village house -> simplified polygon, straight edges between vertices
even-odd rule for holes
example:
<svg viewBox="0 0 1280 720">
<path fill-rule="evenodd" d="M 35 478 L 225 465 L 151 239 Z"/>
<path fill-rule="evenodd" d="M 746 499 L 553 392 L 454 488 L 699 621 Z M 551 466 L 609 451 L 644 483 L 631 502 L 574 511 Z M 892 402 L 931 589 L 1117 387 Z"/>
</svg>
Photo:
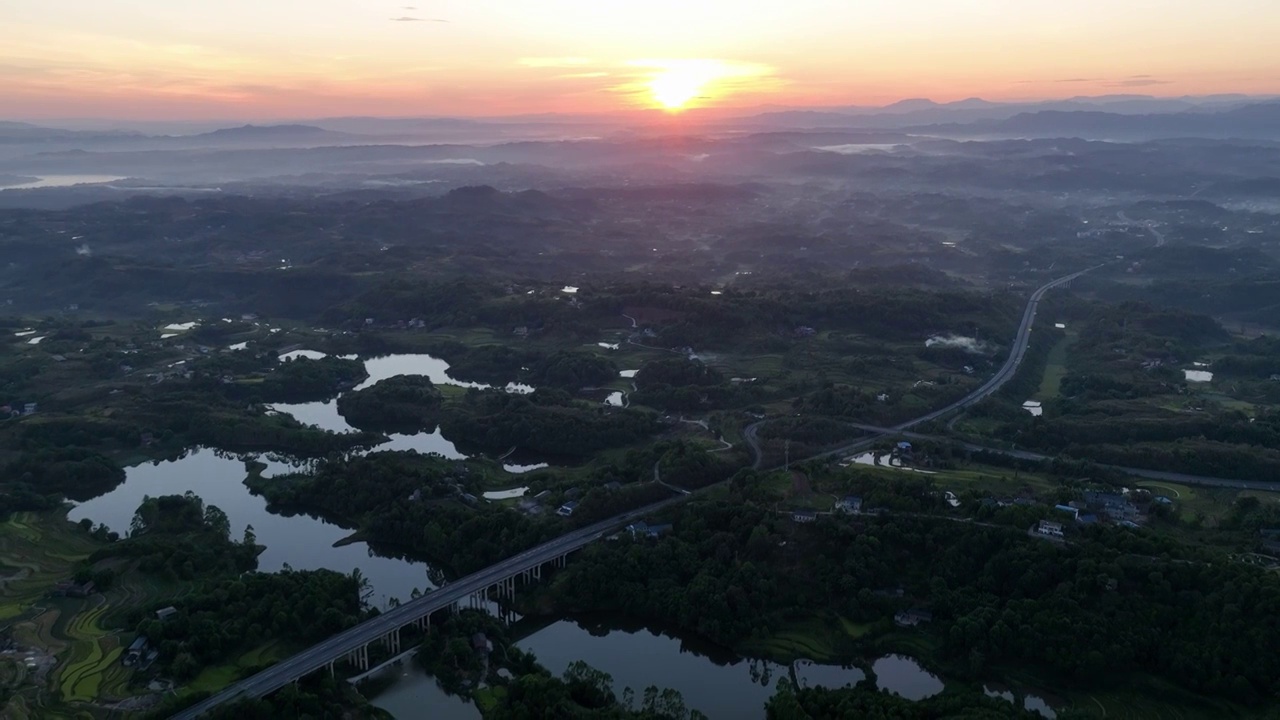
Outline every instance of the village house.
<svg viewBox="0 0 1280 720">
<path fill-rule="evenodd" d="M 792 520 L 798 523 L 810 523 L 817 520 L 817 512 L 812 510 L 797 510 L 792 512 Z"/>
<path fill-rule="evenodd" d="M 1038 525 L 1037 529 L 1037 533 L 1044 536 L 1060 538 L 1064 536 L 1063 528 L 1063 524 L 1046 520 L 1041 520 Z"/>
<path fill-rule="evenodd" d="M 836 511 L 852 514 L 857 514 L 861 513 L 862 507 L 862 498 L 855 496 L 847 496 L 836 503 Z"/>
<path fill-rule="evenodd" d="M 669 524 L 650 525 L 642 521 L 638 521 L 626 527 L 632 538 L 651 538 L 655 539 L 669 532 L 673 529 L 673 525 Z"/>
<path fill-rule="evenodd" d="M 139 635 L 126 650 L 122 657 L 122 664 L 127 667 L 132 666 L 142 658 L 148 647 L 148 641 L 146 636 Z"/>
<path fill-rule="evenodd" d="M 557 511 L 557 515 L 564 517 L 571 517 L 578 505 L 578 501 L 570 501 L 563 504 Z"/>
</svg>

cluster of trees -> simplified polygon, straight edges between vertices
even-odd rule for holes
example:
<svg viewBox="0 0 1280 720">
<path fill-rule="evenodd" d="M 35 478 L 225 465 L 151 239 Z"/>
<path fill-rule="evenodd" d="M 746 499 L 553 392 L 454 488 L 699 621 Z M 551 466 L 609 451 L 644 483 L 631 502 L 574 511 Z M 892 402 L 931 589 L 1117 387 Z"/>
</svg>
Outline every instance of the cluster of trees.
<svg viewBox="0 0 1280 720">
<path fill-rule="evenodd" d="M 77 501 L 87 500 L 110 491 L 124 481 L 126 473 L 114 460 L 87 449 L 72 447 L 48 448 L 22 453 L 5 468 L 6 477 L 29 488 L 29 492 L 44 496 L 58 494 Z"/>
<path fill-rule="evenodd" d="M 533 367 L 543 359 L 542 355 L 535 351 L 498 344 L 473 346 L 454 341 L 432 341 L 427 348 L 430 353 L 447 361 L 450 365 L 449 372 L 452 377 L 469 382 L 480 382 L 502 386 L 520 377 L 525 368 Z"/>
<path fill-rule="evenodd" d="M 180 443 L 183 447 L 198 446 L 214 447 L 232 451 L 273 451 L 297 457 L 313 457 L 365 447 L 371 447 L 385 441 L 385 437 L 373 432 L 334 433 L 304 425 L 288 415 L 256 412 L 204 393 L 194 392 L 174 392 L 153 398 L 143 406 L 130 409 L 131 414 L 158 434 L 164 433 L 173 442 Z"/>
<path fill-rule="evenodd" d="M 660 426 L 653 414 L 632 410 L 625 410 L 578 402 L 565 391 L 541 389 L 525 396 L 497 390 L 473 390 L 467 392 L 462 402 L 446 404 L 440 422 L 443 431 L 457 444 L 491 452 L 503 452 L 513 447 L 545 456 L 572 458 L 586 458 L 601 450 L 634 444 L 658 432 Z"/>
<path fill-rule="evenodd" d="M 346 575 L 329 570 L 297 571 L 286 570 L 275 573 L 250 572 L 205 583 L 173 605 L 179 612 L 164 620 L 158 620 L 151 611 L 135 621 L 138 633 L 146 636 L 160 652 L 159 660 L 165 671 L 180 679 L 190 679 L 204 667 L 224 662 L 271 639 L 282 639 L 291 645 L 304 646 L 320 641 L 361 621 L 364 616 L 360 599 L 360 579 L 355 575 Z"/>
<path fill-rule="evenodd" d="M 263 402 L 303 402 L 327 399 L 342 390 L 354 385 L 367 377 L 363 362 L 330 356 L 318 359 L 299 357 L 282 362 L 266 376 L 256 390 Z"/>
<path fill-rule="evenodd" d="M 636 391 L 630 396 L 634 403 L 674 411 L 691 411 L 747 405 L 761 398 L 760 390 L 751 384 L 732 384 L 723 374 L 700 361 L 679 356 L 646 362 L 639 370 L 635 378 Z"/>
<path fill-rule="evenodd" d="M 1280 625 L 1258 621 L 1280 610 L 1280 580 L 1248 565 L 1192 556 L 1168 540 L 1096 527 L 1081 542 L 1060 546 L 1028 539 L 1023 528 L 989 527 L 903 516 L 848 522 L 835 519 L 799 527 L 763 509 L 699 501 L 675 511 L 676 533 L 653 544 L 622 541 L 589 547 L 555 588 L 564 606 L 578 611 L 614 609 L 641 618 L 671 623 L 730 647 L 774 630 L 788 619 L 827 609 L 864 622 L 880 619 L 893 610 L 892 602 L 874 592 L 882 587 L 906 587 L 909 596 L 932 606 L 945 657 L 965 667 L 977 679 L 990 666 L 1012 663 L 1032 664 L 1090 686 L 1107 686 L 1139 667 L 1195 691 L 1249 701 L 1272 696 L 1280 687 L 1280 662 L 1268 649 L 1280 640 Z"/>
<path fill-rule="evenodd" d="M 524 514 L 485 503 L 469 504 L 461 499 L 455 484 L 475 490 L 480 479 L 470 477 L 471 472 L 436 457 L 403 452 L 380 452 L 358 457 L 320 462 L 313 474 L 248 480 L 251 490 L 266 497 L 273 505 L 306 509 L 348 526 L 359 526 L 371 539 L 430 560 L 459 574 L 472 572 L 556 536 L 564 531 L 564 525 L 553 520 L 535 521 Z"/>
<path fill-rule="evenodd" d="M 420 431 L 433 431 L 437 423 L 443 396 L 426 376 L 397 376 L 380 381 L 372 386 L 361 390 L 344 393 L 337 401 L 339 412 L 354 426 L 376 431 L 413 433 Z"/>
<path fill-rule="evenodd" d="M 90 558 L 92 562 L 114 557 L 136 558 L 140 570 L 170 579 L 193 580 L 198 578 L 246 572 L 257 567 L 257 557 L 263 548 L 257 545 L 251 531 L 247 530 L 242 541 L 232 541 L 227 515 L 214 505 L 206 506 L 200 498 L 189 492 L 184 495 L 146 497 L 135 513 L 128 539 L 111 544 L 95 552 Z"/>
<path fill-rule="evenodd" d="M 330 678 L 327 673 L 315 673 L 296 684 L 290 684 L 264 698 L 245 698 L 221 705 L 201 716 L 210 720 L 276 720 L 280 718 L 296 718 L 308 720 L 385 720 L 388 716 L 386 712 L 373 706 L 343 680 Z M 206 698 L 209 693 L 189 692 L 179 695 L 167 697 L 143 716 L 155 720 L 162 720 Z"/>
<path fill-rule="evenodd" d="M 539 387 L 551 387 L 574 391 L 583 388 L 607 384 L 618 377 L 618 368 L 612 361 L 592 353 L 577 351 L 559 351 L 538 361 L 530 370 L 529 382 Z"/>
</svg>

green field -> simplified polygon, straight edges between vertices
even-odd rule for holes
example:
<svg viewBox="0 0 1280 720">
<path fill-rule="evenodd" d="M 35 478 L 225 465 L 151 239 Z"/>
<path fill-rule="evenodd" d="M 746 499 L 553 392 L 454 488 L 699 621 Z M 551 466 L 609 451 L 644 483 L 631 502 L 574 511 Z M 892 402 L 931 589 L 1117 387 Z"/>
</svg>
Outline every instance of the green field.
<svg viewBox="0 0 1280 720">
<path fill-rule="evenodd" d="M 1050 352 L 1039 388 L 1035 394 L 1033 399 L 1044 402 L 1057 398 L 1060 393 L 1060 387 L 1061 381 L 1067 373 L 1067 360 L 1068 348 L 1072 341 L 1072 337 L 1068 335 L 1057 342 Z"/>
<path fill-rule="evenodd" d="M 780 662 L 790 662 L 801 658 L 818 662 L 837 662 L 848 652 L 840 644 L 862 638 L 870 631 L 871 626 L 854 623 L 842 617 L 825 613 L 790 623 L 764 638 L 750 640 L 737 649 L 745 655 L 757 657 L 765 657 Z"/>
<path fill-rule="evenodd" d="M 202 673 L 184 687 L 184 692 L 215 691 L 222 688 L 241 677 L 245 672 L 279 660 L 288 655 L 287 649 L 278 641 L 273 641 L 257 647 L 241 655 L 235 662 L 206 668 Z"/>
<path fill-rule="evenodd" d="M 64 513 L 39 513 L 24 512 L 16 513 L 0 526 L 0 556 L 3 560 L 3 577 L 0 581 L 0 621 L 18 617 L 29 611 L 57 582 L 71 577 L 77 564 L 86 558 L 96 547 L 95 542 L 76 526 L 65 519 Z"/>
<path fill-rule="evenodd" d="M 92 701 L 98 698 L 106 685 L 118 692 L 127 685 L 127 672 L 118 661 L 122 653 L 121 643 L 116 635 L 105 630 L 99 625 L 99 621 L 110 606 L 100 595 L 98 600 L 87 603 L 88 608 L 74 615 L 65 627 L 65 635 L 71 643 L 71 651 L 54 677 L 64 701 Z"/>
</svg>

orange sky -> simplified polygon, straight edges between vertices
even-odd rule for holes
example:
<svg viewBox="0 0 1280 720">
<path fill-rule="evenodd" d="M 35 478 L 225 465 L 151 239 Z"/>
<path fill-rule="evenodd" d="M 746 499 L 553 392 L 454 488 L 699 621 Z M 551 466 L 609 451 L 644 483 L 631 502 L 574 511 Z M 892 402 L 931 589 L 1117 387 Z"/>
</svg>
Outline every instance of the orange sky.
<svg viewBox="0 0 1280 720">
<path fill-rule="evenodd" d="M 0 8 L 0 117 L 226 118 L 263 119 L 350 115 L 495 115 L 552 112 L 603 112 L 663 106 L 710 106 L 885 104 L 905 97 L 1021 99 L 1124 93 L 1163 95 L 1280 92 L 1280 3 L 1273 0 L 1176 0 L 1079 0 L 1069 3 L 1034 0 L 645 0 L 401 0 L 385 3 L 374 0 L 3 0 Z"/>
</svg>

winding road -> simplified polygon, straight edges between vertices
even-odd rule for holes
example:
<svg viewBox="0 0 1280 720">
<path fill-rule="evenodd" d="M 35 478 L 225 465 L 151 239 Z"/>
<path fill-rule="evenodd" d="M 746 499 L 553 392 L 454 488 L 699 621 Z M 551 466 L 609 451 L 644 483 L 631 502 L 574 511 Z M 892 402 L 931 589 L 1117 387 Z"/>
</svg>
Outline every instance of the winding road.
<svg viewBox="0 0 1280 720">
<path fill-rule="evenodd" d="M 980 387 L 958 400 L 944 407 L 891 428 L 890 432 L 900 432 L 932 421 L 981 401 L 998 391 L 1016 372 L 1023 360 L 1028 349 L 1039 302 L 1048 291 L 1070 282 L 1101 265 L 1055 279 L 1036 289 L 1029 298 L 1008 358 L 999 371 Z M 769 420 L 762 420 L 745 427 L 743 435 L 753 456 L 753 469 L 760 469 L 763 462 L 763 455 L 759 446 L 758 429 Z M 819 457 L 856 452 L 872 444 L 877 438 L 872 437 L 814 456 Z"/>
</svg>

